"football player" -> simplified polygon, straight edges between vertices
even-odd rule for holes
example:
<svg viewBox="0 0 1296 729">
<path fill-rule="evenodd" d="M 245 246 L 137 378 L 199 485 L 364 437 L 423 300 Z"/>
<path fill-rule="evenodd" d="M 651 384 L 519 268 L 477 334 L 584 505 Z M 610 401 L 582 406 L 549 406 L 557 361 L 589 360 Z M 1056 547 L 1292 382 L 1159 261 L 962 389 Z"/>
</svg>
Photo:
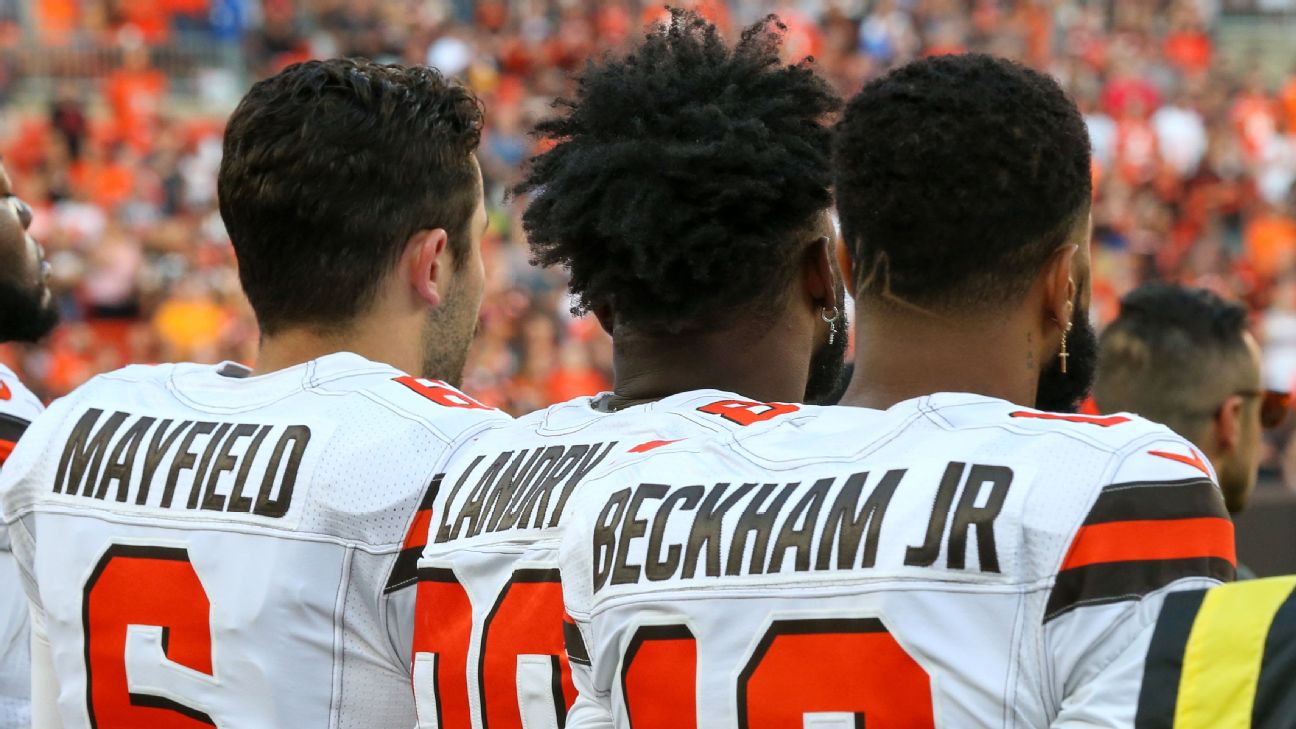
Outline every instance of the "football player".
<svg viewBox="0 0 1296 729">
<path fill-rule="evenodd" d="M 531 196 L 523 221 L 537 260 L 569 270 L 577 312 L 592 312 L 614 339 L 615 379 L 613 391 L 565 402 L 484 433 L 453 456 L 431 513 L 428 543 L 421 563 L 414 676 L 421 726 L 476 728 L 561 727 L 574 696 L 564 652 L 564 619 L 555 554 L 568 498 L 592 470 L 688 436 L 737 429 L 795 414 L 798 402 L 835 390 L 847 339 L 841 282 L 833 267 L 829 116 L 841 102 L 808 63 L 788 65 L 780 60 L 781 28 L 771 18 L 751 28 L 731 47 L 713 26 L 693 14 L 674 10 L 668 24 L 654 27 L 640 47 L 589 66 L 561 116 L 541 124 L 538 131 L 556 144 L 533 162 L 519 192 Z"/>
<path fill-rule="evenodd" d="M 32 608 L 34 727 L 186 727 L 289 728 L 414 726 L 416 716 L 408 682 L 416 552 L 404 548 L 443 454 L 455 440 L 504 417 L 440 380 L 457 381 L 474 330 L 485 279 L 479 246 L 486 219 L 476 152 L 482 126 L 482 109 L 473 95 L 431 69 L 332 59 L 299 64 L 253 86 L 228 121 L 218 182 L 221 211 L 238 259 L 241 282 L 263 333 L 256 370 L 238 364 L 137 366 L 99 376 L 53 406 L 33 424 L 0 475 L 4 509 Z"/>
<path fill-rule="evenodd" d="M 566 726 L 586 727 L 1128 727 L 1133 721 L 1144 656 L 1166 592 L 1216 584 L 1234 574 L 1232 528 L 1210 465 L 1171 431 L 1129 415 L 1090 418 L 1035 408 L 1070 409 L 1090 385 L 1095 339 L 1084 313 L 1089 302 L 1090 155 L 1085 123 L 1052 78 L 983 54 L 926 58 L 872 81 L 851 101 L 838 127 L 834 162 L 837 203 L 848 253 L 844 274 L 856 293 L 858 354 L 843 406 L 804 410 L 722 436 L 683 439 L 598 473 L 573 495 L 559 555 L 574 681 L 580 693 Z"/>
<path fill-rule="evenodd" d="M 0 163 L 0 342 L 35 342 L 47 335 L 57 323 L 57 309 L 46 283 L 49 266 L 44 260 L 42 249 L 27 232 L 32 222 L 32 209 L 14 194 L 13 185 L 4 167 Z M 4 524 L 0 522 L 0 729 L 16 729 L 27 727 L 30 721 L 29 689 L 30 679 L 28 608 Z M 0 363 L 0 470 L 31 421 L 43 410 L 40 400 L 24 387 L 12 371 Z"/>
</svg>

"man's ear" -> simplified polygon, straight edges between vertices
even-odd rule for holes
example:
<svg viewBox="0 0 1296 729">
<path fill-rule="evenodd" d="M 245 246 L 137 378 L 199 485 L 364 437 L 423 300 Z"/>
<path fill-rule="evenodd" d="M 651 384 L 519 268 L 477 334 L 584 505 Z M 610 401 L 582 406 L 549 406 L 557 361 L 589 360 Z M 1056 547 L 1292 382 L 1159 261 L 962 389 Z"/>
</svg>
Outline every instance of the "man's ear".
<svg viewBox="0 0 1296 729">
<path fill-rule="evenodd" d="M 1243 398 L 1237 395 L 1233 395 L 1226 399 L 1215 416 L 1213 424 L 1213 440 L 1219 456 L 1226 456 L 1235 452 L 1239 445 L 1241 437 Z"/>
<path fill-rule="evenodd" d="M 842 275 L 847 293 L 852 297 L 857 297 L 854 262 L 849 250 L 844 240 L 839 239 L 835 246 L 835 253 L 838 265 Z"/>
<path fill-rule="evenodd" d="M 1079 245 L 1069 244 L 1061 247 L 1050 256 L 1044 270 L 1045 318 L 1056 322 L 1060 332 L 1065 332 L 1076 314 L 1073 310 L 1077 287 L 1075 276 L 1075 257 L 1079 249 Z"/>
<path fill-rule="evenodd" d="M 807 247 L 803 267 L 803 282 L 808 296 L 815 305 L 828 309 L 836 309 L 842 305 L 837 296 L 832 258 L 833 254 L 831 239 L 827 236 L 821 236 Z"/>
<path fill-rule="evenodd" d="M 419 230 L 410 239 L 401 266 L 406 272 L 410 284 L 417 298 L 427 306 L 434 307 L 439 305 L 443 292 L 438 282 L 439 275 L 451 264 L 449 260 L 443 259 L 443 255 L 448 256 L 450 252 L 447 248 L 449 237 L 443 228 Z"/>
</svg>

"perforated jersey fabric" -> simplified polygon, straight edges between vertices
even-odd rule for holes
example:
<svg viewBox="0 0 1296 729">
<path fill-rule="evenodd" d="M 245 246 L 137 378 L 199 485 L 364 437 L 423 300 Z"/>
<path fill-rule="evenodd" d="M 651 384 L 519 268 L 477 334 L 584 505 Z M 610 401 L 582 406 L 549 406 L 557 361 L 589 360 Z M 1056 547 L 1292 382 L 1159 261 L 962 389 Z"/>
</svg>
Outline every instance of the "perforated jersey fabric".
<svg viewBox="0 0 1296 729">
<path fill-rule="evenodd" d="M 237 364 L 131 367 L 98 377 L 51 407 L 29 430 L 0 476 L 0 493 L 25 585 L 51 647 L 63 727 L 146 726 L 185 718 L 222 727 L 275 729 L 414 725 L 409 679 L 415 561 L 404 545 L 448 448 L 480 428 L 509 418 L 441 382 L 422 380 L 350 353 L 340 353 L 255 378 Z"/>
<path fill-rule="evenodd" d="M 905 401 L 885 411 L 846 407 L 810 408 L 759 427 L 671 444 L 591 476 L 570 504 L 559 556 L 574 684 L 580 694 L 566 727 L 648 727 L 886 726 L 1006 729 L 1010 727 L 1127 727 L 1133 724 L 1143 665 L 1158 611 L 1167 593 L 1212 585 L 1233 578 L 1233 532 L 1210 464 L 1181 437 L 1132 415 L 1093 417 L 1043 413 L 976 395 L 945 393 Z"/>
</svg>

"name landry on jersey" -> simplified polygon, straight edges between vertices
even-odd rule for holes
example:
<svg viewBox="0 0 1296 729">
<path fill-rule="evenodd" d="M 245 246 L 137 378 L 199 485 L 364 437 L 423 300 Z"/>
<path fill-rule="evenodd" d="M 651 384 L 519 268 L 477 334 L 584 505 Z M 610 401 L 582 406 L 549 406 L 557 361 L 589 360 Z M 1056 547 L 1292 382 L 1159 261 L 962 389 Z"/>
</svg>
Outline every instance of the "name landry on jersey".
<svg viewBox="0 0 1296 729">
<path fill-rule="evenodd" d="M 553 528 L 557 525 L 567 501 L 578 484 L 613 451 L 618 441 L 587 444 L 558 445 L 498 453 L 491 460 L 485 455 L 478 455 L 458 478 L 448 499 L 439 525 L 435 530 L 435 543 L 513 530 Z M 478 480 L 466 493 L 463 488 L 474 476 Z M 489 463 L 477 476 L 478 465 Z"/>
<path fill-rule="evenodd" d="M 909 469 L 891 469 L 876 475 L 861 471 L 844 477 L 819 478 L 806 488 L 800 483 L 721 483 L 675 487 L 649 482 L 611 493 L 592 527 L 593 588 L 596 593 L 608 586 L 650 581 L 779 573 L 789 566 L 794 573 L 874 567 L 888 506 Z M 924 535 L 915 534 L 915 542 L 904 550 L 904 566 L 931 567 L 945 553 L 947 569 L 966 570 L 969 536 L 974 535 L 979 571 L 1000 573 L 993 523 L 1004 507 L 1014 474 L 1007 466 L 949 462 L 941 475 Z M 668 525 L 681 520 L 686 527 L 670 530 L 687 539 L 667 539 Z"/>
<path fill-rule="evenodd" d="M 140 416 L 118 410 L 106 416 L 104 410 L 93 408 L 81 415 L 63 447 L 53 485 L 53 493 L 166 509 L 204 510 L 279 518 L 288 513 L 304 455 L 313 433 L 307 425 L 225 422 Z"/>
</svg>

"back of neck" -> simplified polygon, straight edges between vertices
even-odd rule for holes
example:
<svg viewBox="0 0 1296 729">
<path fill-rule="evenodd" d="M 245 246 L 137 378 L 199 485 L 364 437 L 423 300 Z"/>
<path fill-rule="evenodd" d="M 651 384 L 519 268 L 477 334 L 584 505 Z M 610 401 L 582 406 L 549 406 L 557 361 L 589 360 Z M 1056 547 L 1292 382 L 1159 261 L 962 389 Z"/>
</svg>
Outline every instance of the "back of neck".
<svg viewBox="0 0 1296 729">
<path fill-rule="evenodd" d="M 261 341 L 254 374 L 267 374 L 340 352 L 350 352 L 376 362 L 387 364 L 408 373 L 417 373 L 421 365 L 417 338 L 393 336 L 383 330 L 367 326 L 357 326 L 335 332 L 299 327 L 284 329 L 263 337 Z M 384 332 L 388 336 L 378 336 Z"/>
<path fill-rule="evenodd" d="M 1003 399 L 1028 407 L 1033 405 L 1040 375 L 1030 326 L 1012 313 L 973 320 L 945 318 L 921 312 L 897 312 L 889 307 L 886 311 L 861 311 L 857 316 L 855 369 L 841 405 L 886 409 L 902 401 L 939 392 L 965 392 Z"/>
<path fill-rule="evenodd" d="M 790 331 L 776 322 L 764 328 L 742 325 L 734 328 L 692 332 L 678 335 L 649 335 L 619 331 L 614 336 L 614 406 L 622 407 L 699 389 L 716 389 L 735 393 L 762 402 L 800 402 L 804 397 L 810 362 L 808 347 L 797 347 L 793 337 L 808 335 Z"/>
</svg>

